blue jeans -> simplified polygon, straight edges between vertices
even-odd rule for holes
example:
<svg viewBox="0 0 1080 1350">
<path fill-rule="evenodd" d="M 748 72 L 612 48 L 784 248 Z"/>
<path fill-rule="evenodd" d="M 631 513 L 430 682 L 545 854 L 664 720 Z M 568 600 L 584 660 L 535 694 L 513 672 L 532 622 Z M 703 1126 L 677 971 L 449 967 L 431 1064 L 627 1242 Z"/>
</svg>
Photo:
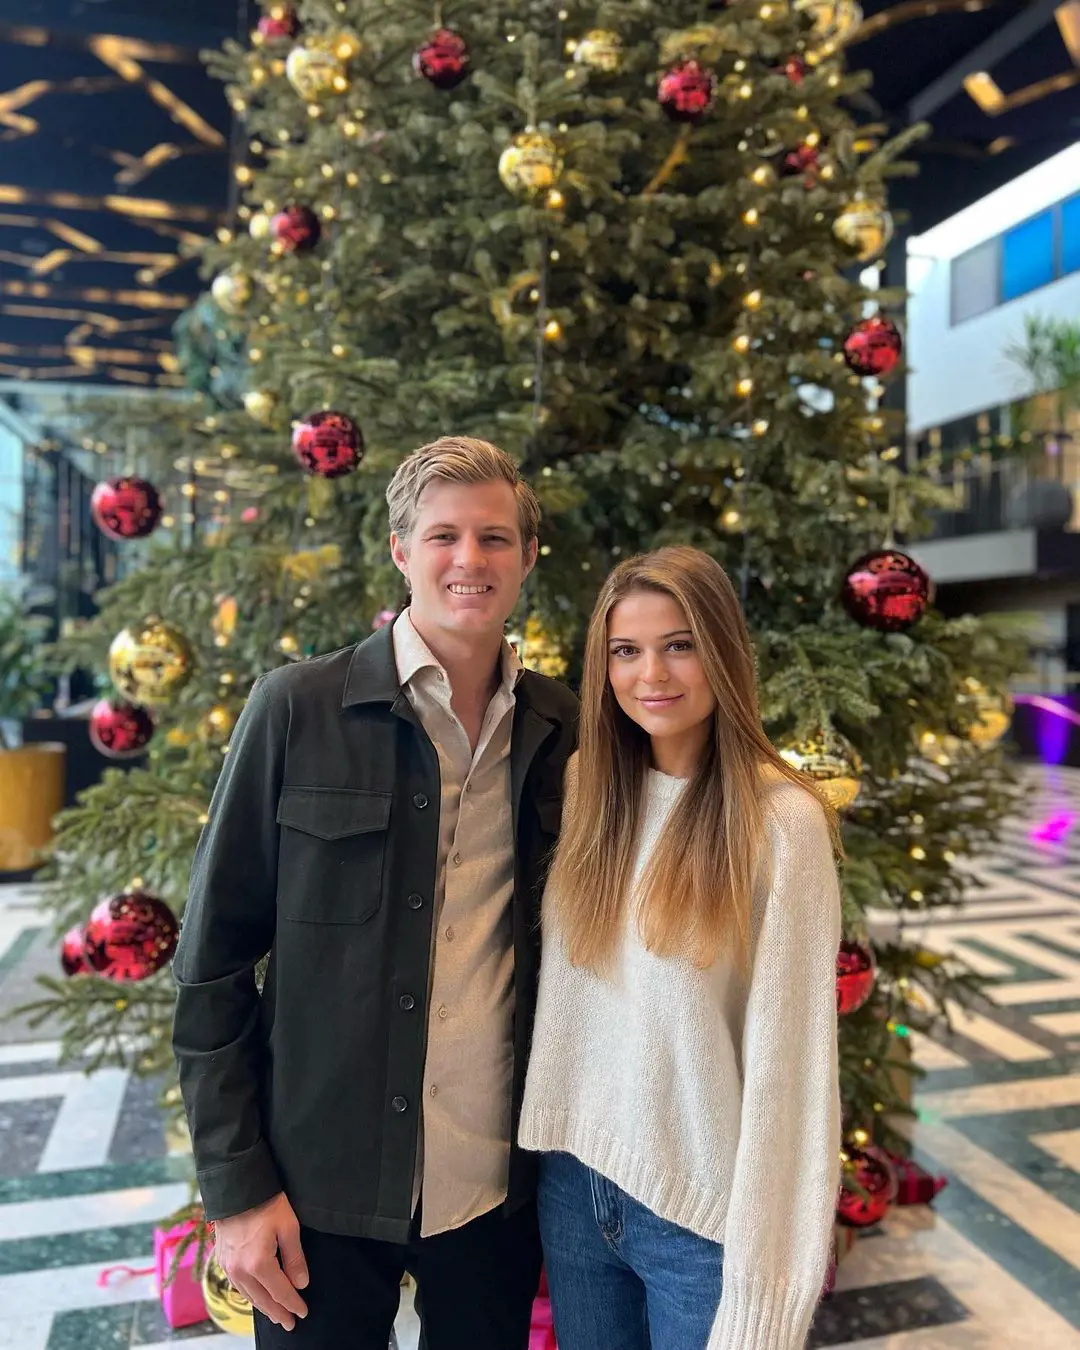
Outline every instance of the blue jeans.
<svg viewBox="0 0 1080 1350">
<path fill-rule="evenodd" d="M 567 1153 L 546 1153 L 541 1160 L 539 1195 L 540 1227 L 558 1350 L 704 1350 L 721 1299 L 723 1247 L 659 1217 L 606 1179 Z"/>
</svg>

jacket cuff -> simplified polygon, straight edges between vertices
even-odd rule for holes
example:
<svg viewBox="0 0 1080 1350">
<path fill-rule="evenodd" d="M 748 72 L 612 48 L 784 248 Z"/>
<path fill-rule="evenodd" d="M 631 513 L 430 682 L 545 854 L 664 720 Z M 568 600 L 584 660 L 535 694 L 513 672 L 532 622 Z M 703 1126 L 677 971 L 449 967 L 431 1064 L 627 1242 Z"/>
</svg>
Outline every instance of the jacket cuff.
<svg viewBox="0 0 1080 1350">
<path fill-rule="evenodd" d="M 284 1189 L 269 1148 L 265 1141 L 260 1139 L 252 1148 L 225 1163 L 197 1171 L 196 1178 L 204 1207 L 205 1217 L 209 1220 L 224 1219 L 261 1205 Z"/>
</svg>

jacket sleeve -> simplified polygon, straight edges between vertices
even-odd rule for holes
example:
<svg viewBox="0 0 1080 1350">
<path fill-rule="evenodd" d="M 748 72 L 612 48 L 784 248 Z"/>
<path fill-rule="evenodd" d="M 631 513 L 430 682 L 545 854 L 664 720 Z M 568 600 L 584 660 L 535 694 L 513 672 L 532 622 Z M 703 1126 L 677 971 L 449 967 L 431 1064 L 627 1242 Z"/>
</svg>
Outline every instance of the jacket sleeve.
<svg viewBox="0 0 1080 1350">
<path fill-rule="evenodd" d="M 263 1128 L 260 1105 L 264 1053 L 254 966 L 272 946 L 275 924 L 278 845 L 277 806 L 285 752 L 286 718 L 276 713 L 261 679 L 256 683 L 235 728 L 194 859 L 189 893 L 173 968 L 177 990 L 172 1042 L 194 1150 L 197 1179 L 208 1219 L 224 1218 L 258 1205 L 283 1189 Z"/>
<path fill-rule="evenodd" d="M 803 789 L 786 784 L 774 790 L 767 807 L 772 855 L 772 876 L 757 934 L 743 1036 L 744 1078 L 739 1141 L 725 1232 L 722 1299 L 706 1350 L 801 1350 L 823 1287 L 832 1236 L 839 1174 L 840 1116 L 834 964 L 840 935 L 840 896 L 830 840 L 822 809 Z"/>
</svg>

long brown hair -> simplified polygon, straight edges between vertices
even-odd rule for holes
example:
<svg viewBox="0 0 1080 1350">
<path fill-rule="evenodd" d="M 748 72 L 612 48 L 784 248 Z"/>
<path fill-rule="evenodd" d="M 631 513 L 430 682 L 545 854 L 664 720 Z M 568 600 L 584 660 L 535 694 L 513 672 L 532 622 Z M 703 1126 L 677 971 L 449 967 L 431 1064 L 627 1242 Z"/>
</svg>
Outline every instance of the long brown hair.
<svg viewBox="0 0 1080 1350">
<path fill-rule="evenodd" d="M 650 736 L 620 709 L 608 677 L 608 622 L 612 609 L 632 592 L 666 592 L 681 606 L 716 704 L 707 747 L 654 849 L 633 907 L 645 947 L 661 956 L 684 956 L 704 968 L 725 951 L 744 968 L 750 951 L 752 892 L 764 858 L 766 793 L 778 778 L 801 786 L 820 802 L 837 846 L 836 815 L 809 780 L 785 762 L 767 738 L 760 720 L 753 652 L 743 612 L 731 582 L 719 563 L 695 548 L 677 546 L 634 557 L 618 565 L 603 584 L 590 621 L 585 646 L 578 755 L 561 834 L 551 869 L 552 917 L 574 964 L 603 970 L 613 953 L 628 904 L 650 757 Z"/>
</svg>

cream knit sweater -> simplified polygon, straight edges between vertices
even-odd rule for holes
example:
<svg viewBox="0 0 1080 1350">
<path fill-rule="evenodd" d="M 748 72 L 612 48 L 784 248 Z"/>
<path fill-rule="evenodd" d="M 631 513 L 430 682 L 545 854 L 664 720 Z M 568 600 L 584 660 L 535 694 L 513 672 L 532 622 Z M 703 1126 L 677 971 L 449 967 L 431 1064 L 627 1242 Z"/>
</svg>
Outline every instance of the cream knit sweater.
<svg viewBox="0 0 1080 1350">
<path fill-rule="evenodd" d="M 536 1022 L 518 1140 L 525 1149 L 569 1152 L 663 1218 L 724 1245 L 723 1294 L 706 1350 L 801 1350 L 820 1294 L 828 1260 L 838 1182 L 839 1106 L 836 1042 L 835 963 L 841 917 L 837 878 L 825 820 L 814 799 L 793 784 L 781 781 L 770 787 L 767 816 L 772 880 L 753 896 L 753 961 L 745 977 L 723 958 L 707 970 L 645 951 L 630 919 L 612 972 L 606 979 L 570 964 L 557 933 L 545 928 Z M 651 770 L 635 875 L 637 880 L 686 782 Z M 567 780 L 567 806 L 572 802 L 574 761 Z"/>
</svg>

